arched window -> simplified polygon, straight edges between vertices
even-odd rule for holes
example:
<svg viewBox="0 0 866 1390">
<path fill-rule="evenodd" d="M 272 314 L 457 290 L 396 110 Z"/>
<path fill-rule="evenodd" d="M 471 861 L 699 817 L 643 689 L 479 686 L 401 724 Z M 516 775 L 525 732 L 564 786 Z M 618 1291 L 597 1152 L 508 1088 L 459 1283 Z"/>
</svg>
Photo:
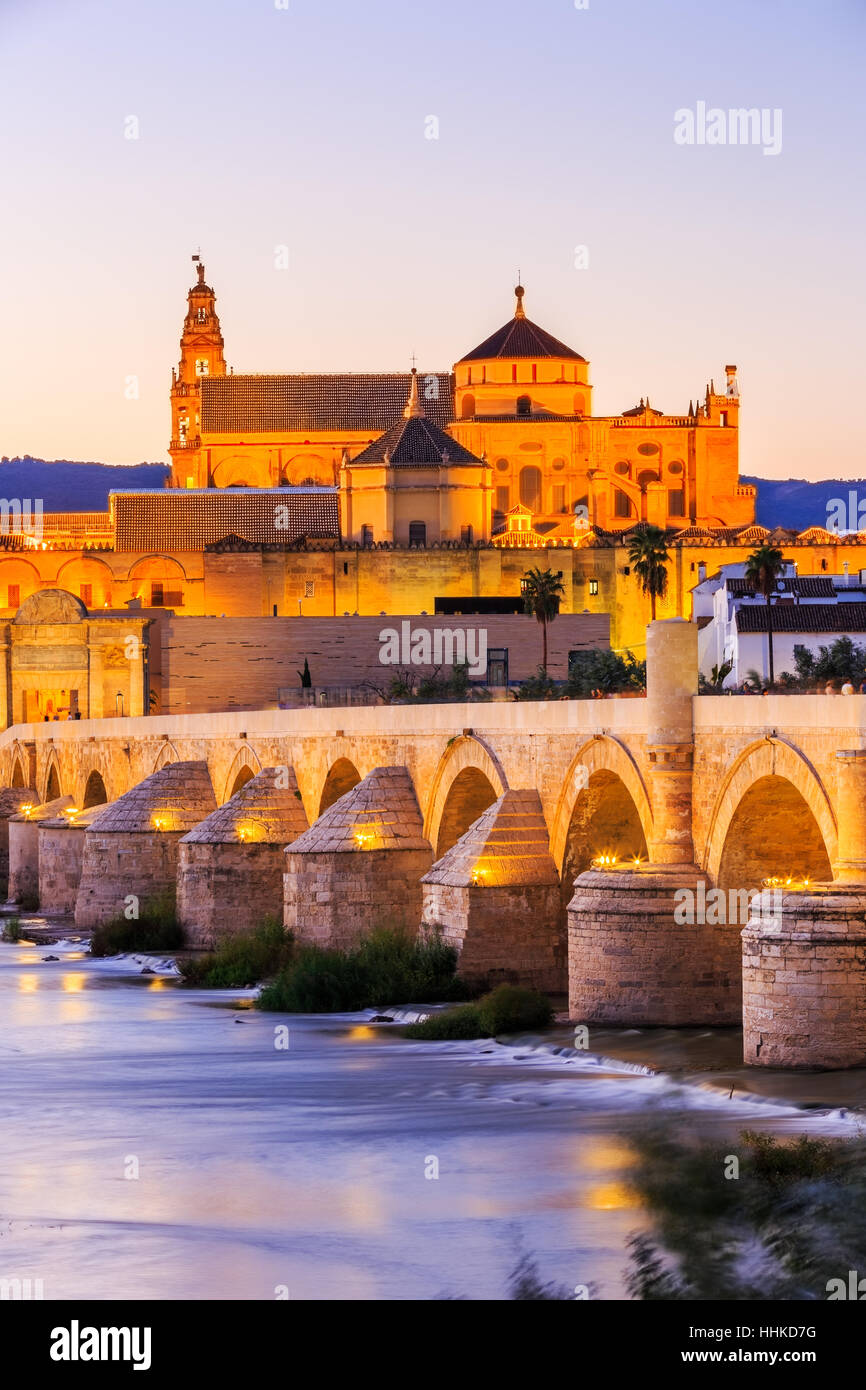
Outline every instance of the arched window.
<svg viewBox="0 0 866 1390">
<path fill-rule="evenodd" d="M 519 480 L 519 493 L 520 503 L 535 512 L 541 511 L 541 499 L 542 477 L 541 470 L 536 466 L 527 466 L 521 469 Z"/>
<path fill-rule="evenodd" d="M 616 517 L 625 518 L 632 516 L 633 511 L 631 502 L 627 494 L 619 489 L 614 489 L 614 513 Z"/>
<path fill-rule="evenodd" d="M 106 803 L 108 799 L 103 779 L 100 773 L 94 769 L 89 775 L 84 794 L 83 805 L 84 809 Z"/>
<path fill-rule="evenodd" d="M 476 407 L 475 396 L 472 394 L 466 394 L 462 399 L 461 414 L 462 418 L 466 419 L 474 417 Z"/>
<path fill-rule="evenodd" d="M 409 522 L 409 546 L 426 546 L 427 528 L 426 523 L 418 521 Z"/>
<path fill-rule="evenodd" d="M 531 415 L 531 400 L 529 396 L 524 395 L 517 398 L 516 407 L 516 413 L 519 415 Z"/>
</svg>

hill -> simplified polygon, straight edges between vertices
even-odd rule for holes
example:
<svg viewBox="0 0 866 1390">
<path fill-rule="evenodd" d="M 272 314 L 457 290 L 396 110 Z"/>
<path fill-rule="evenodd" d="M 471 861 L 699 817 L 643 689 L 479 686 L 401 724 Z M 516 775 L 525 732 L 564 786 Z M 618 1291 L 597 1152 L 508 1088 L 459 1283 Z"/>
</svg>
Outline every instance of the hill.
<svg viewBox="0 0 866 1390">
<path fill-rule="evenodd" d="M 41 499 L 44 512 L 107 510 L 109 490 L 124 488 L 162 488 L 170 469 L 164 464 L 146 463 L 130 466 L 62 460 L 48 461 L 28 457 L 11 459 L 4 457 L 0 463 L 0 496 L 7 499 Z"/>
<path fill-rule="evenodd" d="M 849 510 L 849 493 L 853 492 L 866 503 L 866 479 L 829 479 L 813 482 L 801 479 L 771 480 L 745 476 L 741 481 L 757 485 L 757 522 L 771 528 L 778 525 L 802 531 L 811 526 L 828 526 L 828 518 L 832 516 L 831 502 L 842 500 L 846 514 Z M 856 516 L 839 526 L 839 530 L 856 529 L 857 521 L 856 513 L 858 502 L 852 504 Z"/>
</svg>

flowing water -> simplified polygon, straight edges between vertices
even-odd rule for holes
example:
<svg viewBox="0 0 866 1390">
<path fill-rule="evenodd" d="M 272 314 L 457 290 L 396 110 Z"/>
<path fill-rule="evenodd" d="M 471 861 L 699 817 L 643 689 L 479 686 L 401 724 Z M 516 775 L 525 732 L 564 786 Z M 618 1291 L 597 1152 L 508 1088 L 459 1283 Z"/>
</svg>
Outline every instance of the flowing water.
<svg viewBox="0 0 866 1390">
<path fill-rule="evenodd" d="M 47 945 L 0 944 L 0 1279 L 37 1278 L 48 1298 L 243 1299 L 371 1299 L 502 1298 L 520 1250 L 532 1253 L 544 1278 L 606 1298 L 625 1297 L 626 1238 L 646 1222 L 628 1183 L 633 1129 L 662 1115 L 710 1138 L 757 1126 L 785 1133 L 849 1132 L 859 1117 L 839 1108 L 866 1105 L 864 1073 L 809 1077 L 743 1072 L 735 1034 L 708 1030 L 593 1033 L 595 1055 L 573 1051 L 570 1033 L 509 1043 L 413 1044 L 366 1015 L 298 1017 L 256 1013 L 248 995 L 183 989 L 168 971 L 144 975 L 141 960 L 95 961 L 79 943 Z"/>
</svg>

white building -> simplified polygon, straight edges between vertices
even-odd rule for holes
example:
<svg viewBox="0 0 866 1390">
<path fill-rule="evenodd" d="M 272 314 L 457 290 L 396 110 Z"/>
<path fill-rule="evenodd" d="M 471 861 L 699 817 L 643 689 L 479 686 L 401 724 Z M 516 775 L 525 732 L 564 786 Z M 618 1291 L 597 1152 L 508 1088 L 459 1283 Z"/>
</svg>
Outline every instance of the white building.
<svg viewBox="0 0 866 1390">
<path fill-rule="evenodd" d="M 819 649 L 846 635 L 861 646 L 866 638 L 866 572 L 798 577 L 794 563 L 786 562 L 772 597 L 774 673 L 795 672 L 794 646 L 803 646 L 818 656 Z M 702 674 L 709 680 L 712 669 L 730 661 L 733 668 L 723 684 L 729 689 L 740 685 L 752 669 L 766 680 L 769 674 L 769 653 L 766 600 L 745 580 L 745 563 L 722 566 L 718 574 L 702 580 L 693 589 L 693 618 L 699 625 L 699 663 Z"/>
</svg>

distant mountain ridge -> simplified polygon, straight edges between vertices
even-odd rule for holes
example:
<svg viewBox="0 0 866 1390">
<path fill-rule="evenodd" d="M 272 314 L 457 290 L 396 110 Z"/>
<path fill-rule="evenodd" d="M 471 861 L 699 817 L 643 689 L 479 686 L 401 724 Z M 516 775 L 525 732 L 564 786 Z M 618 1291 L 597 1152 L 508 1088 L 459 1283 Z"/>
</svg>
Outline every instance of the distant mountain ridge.
<svg viewBox="0 0 866 1390">
<path fill-rule="evenodd" d="M 157 463 L 143 463 L 129 466 L 62 460 L 49 461 L 27 457 L 10 459 L 5 456 L 0 463 L 0 496 L 7 499 L 29 499 L 31 504 L 41 498 L 43 512 L 65 512 L 104 511 L 108 509 L 108 493 L 112 489 L 162 488 L 171 471 L 169 466 Z"/>
<path fill-rule="evenodd" d="M 44 512 L 105 511 L 108 506 L 108 494 L 111 489 L 161 489 L 170 473 L 170 466 L 158 463 L 121 465 L 63 460 L 49 461 L 27 457 L 10 459 L 5 457 L 0 462 L 0 497 L 41 500 Z M 863 499 L 866 513 L 866 479 L 808 481 L 800 479 L 771 480 L 750 476 L 741 481 L 757 485 L 757 521 L 766 527 L 780 526 L 801 531 L 811 526 L 827 524 L 831 502 L 841 500 L 848 509 L 850 492 Z"/>
</svg>

